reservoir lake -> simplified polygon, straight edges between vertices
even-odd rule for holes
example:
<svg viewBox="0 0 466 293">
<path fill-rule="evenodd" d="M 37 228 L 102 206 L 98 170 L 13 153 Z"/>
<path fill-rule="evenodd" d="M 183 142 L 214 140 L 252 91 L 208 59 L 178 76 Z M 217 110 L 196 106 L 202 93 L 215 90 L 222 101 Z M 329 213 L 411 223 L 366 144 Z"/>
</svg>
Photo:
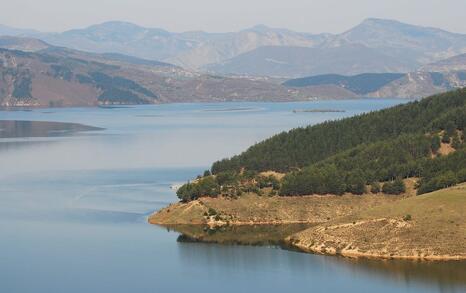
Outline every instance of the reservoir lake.
<svg viewBox="0 0 466 293">
<path fill-rule="evenodd" d="M 466 292 L 466 262 L 424 262 L 384 260 L 362 260 L 307 254 L 284 248 L 272 242 L 246 245 L 235 243 L 202 243 L 188 240 L 175 230 L 147 224 L 147 217 L 153 212 L 177 200 L 175 193 L 170 187 L 187 181 L 202 173 L 216 160 L 238 154 L 249 146 L 281 131 L 385 108 L 404 102 L 396 99 L 362 99 L 355 100 L 284 103 L 246 103 L 178 104 L 93 108 L 57 108 L 7 111 L 0 109 L 0 292 L 10 293 L 43 292 L 113 292 L 289 292 L 296 288 L 309 292 Z"/>
</svg>

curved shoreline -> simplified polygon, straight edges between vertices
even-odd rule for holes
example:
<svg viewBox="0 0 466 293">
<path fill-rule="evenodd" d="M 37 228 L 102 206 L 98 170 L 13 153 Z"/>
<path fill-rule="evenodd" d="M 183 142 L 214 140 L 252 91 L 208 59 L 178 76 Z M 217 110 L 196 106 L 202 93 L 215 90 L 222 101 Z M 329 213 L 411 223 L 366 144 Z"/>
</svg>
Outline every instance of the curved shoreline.
<svg viewBox="0 0 466 293">
<path fill-rule="evenodd" d="M 318 249 L 311 248 L 305 245 L 301 245 L 296 243 L 288 242 L 285 240 L 286 243 L 299 250 L 303 252 L 315 254 L 335 256 L 339 256 L 351 258 L 361 258 L 374 259 L 389 260 L 393 259 L 402 260 L 425 261 L 466 261 L 466 255 L 418 255 L 420 256 L 412 255 L 396 255 L 398 254 L 389 255 L 373 253 L 367 253 L 348 250 L 342 250 L 338 251 L 327 250 L 323 251 Z"/>
<path fill-rule="evenodd" d="M 148 223 L 166 226 L 173 225 L 204 226 L 214 229 L 267 225 L 308 224 L 313 226 L 291 234 L 283 239 L 284 243 L 301 251 L 315 254 L 336 255 L 353 258 L 398 259 L 440 261 L 451 261 L 466 260 L 466 247 L 464 243 L 466 235 L 466 219 L 464 213 L 466 206 L 466 183 L 458 186 L 419 196 L 393 196 L 373 195 L 353 196 L 349 195 L 339 196 L 271 197 L 258 196 L 249 194 L 237 199 L 219 198 L 203 198 L 191 202 L 173 204 L 151 215 L 148 219 Z M 202 234 L 198 240 L 203 240 Z"/>
</svg>

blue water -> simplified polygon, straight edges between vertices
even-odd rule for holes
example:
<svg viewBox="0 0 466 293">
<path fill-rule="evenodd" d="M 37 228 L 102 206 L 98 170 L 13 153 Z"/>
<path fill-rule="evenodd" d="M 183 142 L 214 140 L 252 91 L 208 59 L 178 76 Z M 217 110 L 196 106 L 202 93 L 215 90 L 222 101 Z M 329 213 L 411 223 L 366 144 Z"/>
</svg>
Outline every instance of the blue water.
<svg viewBox="0 0 466 293">
<path fill-rule="evenodd" d="M 250 145 L 283 130 L 396 105 L 400 100 L 352 100 L 295 103 L 248 103 L 156 105 L 106 109 L 99 108 L 37 109 L 30 111 L 0 111 L 0 120 L 20 120 L 74 122 L 105 128 L 105 130 L 61 137 L 0 139 L 0 292 L 212 292 L 286 292 L 295 290 L 317 292 L 466 292 L 466 265 L 462 263 L 421 263 L 390 261 L 360 261 L 301 253 L 273 247 L 239 246 L 177 242 L 178 233 L 145 223 L 147 215 L 177 200 L 169 185 L 183 182 L 200 174 L 215 160 L 241 152 Z M 292 113 L 293 109 L 346 109 L 343 113 Z"/>
</svg>

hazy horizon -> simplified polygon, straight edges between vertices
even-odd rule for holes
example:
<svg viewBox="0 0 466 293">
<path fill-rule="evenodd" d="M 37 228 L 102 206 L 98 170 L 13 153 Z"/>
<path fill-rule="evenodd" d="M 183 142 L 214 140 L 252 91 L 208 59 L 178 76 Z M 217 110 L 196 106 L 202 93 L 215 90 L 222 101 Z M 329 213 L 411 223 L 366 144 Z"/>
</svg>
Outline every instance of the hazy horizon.
<svg viewBox="0 0 466 293">
<path fill-rule="evenodd" d="M 126 21 L 145 27 L 160 28 L 175 32 L 193 31 L 220 32 L 236 31 L 262 24 L 270 27 L 281 28 L 310 33 L 340 33 L 358 24 L 368 18 L 377 18 L 390 19 L 419 26 L 434 27 L 457 33 L 466 33 L 466 19 L 462 16 L 466 8 L 466 1 L 458 0 L 437 1 L 433 0 L 383 0 L 379 1 L 363 0 L 355 0 L 350 2 L 334 0 L 316 0 L 312 1 L 298 0 L 281 1 L 277 3 L 263 0 L 250 1 L 239 0 L 234 3 L 209 0 L 199 0 L 194 3 L 183 0 L 173 0 L 169 2 L 134 0 L 104 0 L 99 2 L 88 0 L 75 1 L 45 0 L 41 1 L 19 0 L 12 2 L 2 0 L 2 9 L 0 13 L 0 24 L 16 28 L 31 29 L 47 32 L 58 32 L 79 28 L 110 21 Z"/>
</svg>

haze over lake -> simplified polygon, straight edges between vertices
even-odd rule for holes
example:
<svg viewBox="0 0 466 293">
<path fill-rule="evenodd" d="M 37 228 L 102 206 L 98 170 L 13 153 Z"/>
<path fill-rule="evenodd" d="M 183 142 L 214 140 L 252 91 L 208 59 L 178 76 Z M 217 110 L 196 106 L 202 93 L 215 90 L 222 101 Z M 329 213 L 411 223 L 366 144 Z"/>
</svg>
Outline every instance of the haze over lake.
<svg viewBox="0 0 466 293">
<path fill-rule="evenodd" d="M 0 138 L 0 292 L 168 292 L 172 291 L 265 292 L 285 292 L 291 288 L 322 292 L 464 292 L 466 288 L 466 265 L 463 261 L 445 264 L 395 261 L 360 261 L 295 252 L 272 246 L 247 246 L 176 242 L 180 234 L 146 223 L 148 214 L 178 200 L 170 185 L 184 182 L 200 174 L 216 160 L 237 154 L 252 144 L 284 130 L 388 107 L 404 101 L 394 99 L 367 99 L 361 100 L 304 102 L 300 103 L 252 103 L 180 104 L 102 108 L 37 109 L 30 111 L 0 111 L 0 120 L 47 121 L 77 123 L 101 128 L 86 132 L 58 134 L 56 128 L 48 135 L 46 130 L 36 137 L 16 137 Z M 297 109 L 337 109 L 346 112 L 292 112 Z"/>
</svg>

